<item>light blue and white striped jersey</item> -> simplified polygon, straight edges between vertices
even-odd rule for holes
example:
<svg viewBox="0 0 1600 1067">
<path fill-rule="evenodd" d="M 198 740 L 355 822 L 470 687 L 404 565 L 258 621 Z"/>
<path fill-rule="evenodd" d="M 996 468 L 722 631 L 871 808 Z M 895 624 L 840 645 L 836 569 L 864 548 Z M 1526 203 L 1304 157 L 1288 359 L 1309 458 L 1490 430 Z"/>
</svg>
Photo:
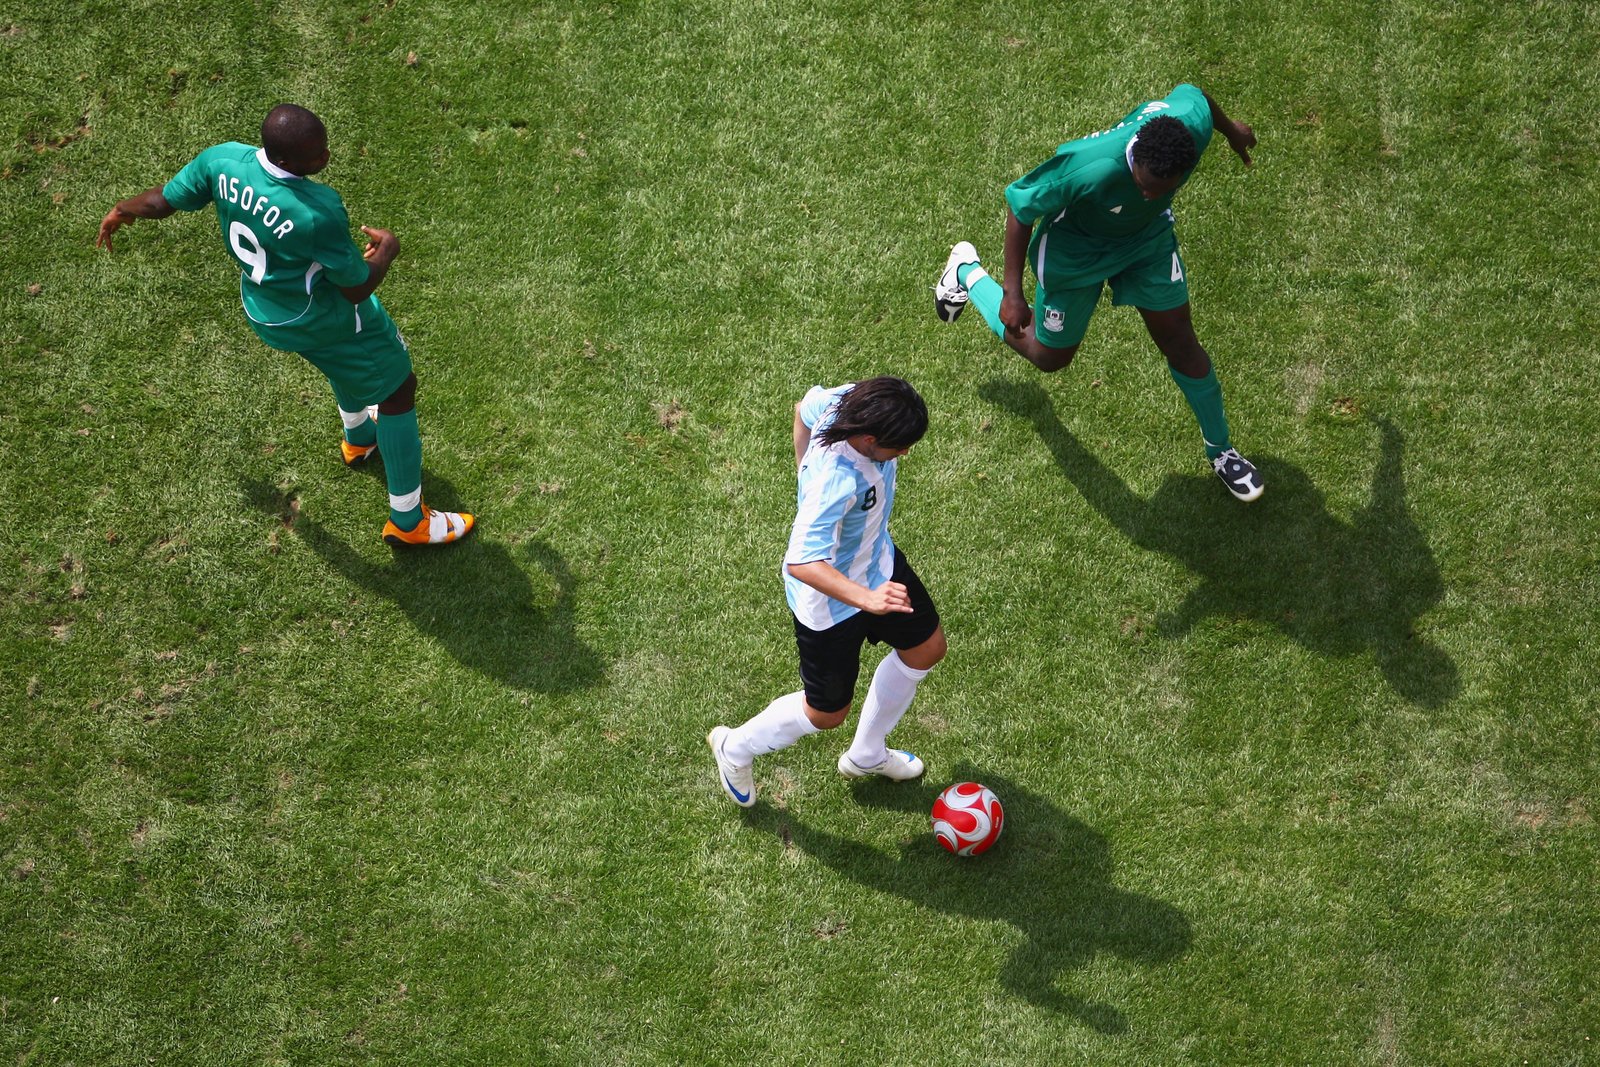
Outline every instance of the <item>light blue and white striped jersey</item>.
<svg viewBox="0 0 1600 1067">
<path fill-rule="evenodd" d="M 822 447 L 815 436 L 832 420 L 838 399 L 853 387 L 853 383 L 830 389 L 815 386 L 805 394 L 798 413 L 813 435 L 798 472 L 798 508 L 782 569 L 788 603 L 796 618 L 811 630 L 825 630 L 861 610 L 827 596 L 789 575 L 786 567 L 824 559 L 851 580 L 873 590 L 891 579 L 895 551 L 888 527 L 895 489 L 897 460 L 874 462 L 843 441 Z"/>
</svg>

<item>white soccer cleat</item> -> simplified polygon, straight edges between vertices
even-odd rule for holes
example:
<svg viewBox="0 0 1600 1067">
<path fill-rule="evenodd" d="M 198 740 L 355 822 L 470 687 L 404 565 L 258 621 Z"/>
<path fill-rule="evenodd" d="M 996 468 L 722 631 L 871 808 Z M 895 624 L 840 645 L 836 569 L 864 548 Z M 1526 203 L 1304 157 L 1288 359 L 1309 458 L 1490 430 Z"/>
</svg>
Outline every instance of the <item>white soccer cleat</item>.
<svg viewBox="0 0 1600 1067">
<path fill-rule="evenodd" d="M 847 777 L 859 778 L 877 775 L 900 781 L 915 779 L 923 775 L 926 769 L 923 761 L 909 751 L 889 749 L 884 760 L 872 767 L 864 767 L 856 763 L 847 752 L 841 754 L 838 763 L 839 774 Z"/>
<path fill-rule="evenodd" d="M 717 725 L 707 734 L 707 742 L 717 763 L 719 783 L 727 796 L 739 806 L 748 808 L 755 804 L 756 792 L 753 776 L 753 764 L 735 765 L 723 755 L 723 745 L 731 730 L 727 726 Z"/>
<path fill-rule="evenodd" d="M 1232 448 L 1224 451 L 1212 461 L 1213 470 L 1232 494 L 1241 501 L 1250 502 L 1261 496 L 1264 490 L 1264 484 L 1257 469 Z"/>
<path fill-rule="evenodd" d="M 965 240 L 953 246 L 941 275 L 933 288 L 936 314 L 944 323 L 954 323 L 970 300 L 968 290 L 961 283 L 958 276 L 958 268 L 964 264 L 978 262 L 979 258 L 975 246 Z"/>
</svg>

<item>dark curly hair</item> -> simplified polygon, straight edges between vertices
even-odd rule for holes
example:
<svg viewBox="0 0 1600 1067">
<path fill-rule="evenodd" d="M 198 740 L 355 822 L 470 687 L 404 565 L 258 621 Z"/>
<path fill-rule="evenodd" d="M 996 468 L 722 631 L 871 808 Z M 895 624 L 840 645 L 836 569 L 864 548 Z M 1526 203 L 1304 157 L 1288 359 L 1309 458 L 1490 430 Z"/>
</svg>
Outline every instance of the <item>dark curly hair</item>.
<svg viewBox="0 0 1600 1067">
<path fill-rule="evenodd" d="M 1170 116 L 1161 116 L 1151 120 L 1141 127 L 1132 148 L 1132 160 L 1146 168 L 1153 177 L 1163 179 L 1179 176 L 1193 169 L 1198 161 L 1199 154 L 1192 135 L 1182 122 Z"/>
<path fill-rule="evenodd" d="M 892 449 L 908 448 L 922 438 L 927 429 L 929 420 L 927 408 L 923 399 L 907 381 L 896 377 L 881 376 L 858 382 L 837 401 L 833 419 L 816 434 L 816 441 L 823 445 L 830 445 L 860 434 L 872 435 L 880 447 Z"/>
</svg>

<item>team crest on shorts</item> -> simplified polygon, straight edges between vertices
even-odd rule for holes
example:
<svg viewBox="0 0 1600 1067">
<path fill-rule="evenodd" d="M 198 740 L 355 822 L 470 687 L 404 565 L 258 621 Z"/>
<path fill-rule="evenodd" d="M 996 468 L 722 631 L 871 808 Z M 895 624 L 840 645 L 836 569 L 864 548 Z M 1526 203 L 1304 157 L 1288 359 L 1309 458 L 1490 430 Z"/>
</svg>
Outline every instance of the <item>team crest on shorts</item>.
<svg viewBox="0 0 1600 1067">
<path fill-rule="evenodd" d="M 1051 308 L 1046 311 L 1043 325 L 1044 329 L 1051 332 L 1060 332 L 1064 326 L 1064 313 L 1061 309 Z"/>
</svg>

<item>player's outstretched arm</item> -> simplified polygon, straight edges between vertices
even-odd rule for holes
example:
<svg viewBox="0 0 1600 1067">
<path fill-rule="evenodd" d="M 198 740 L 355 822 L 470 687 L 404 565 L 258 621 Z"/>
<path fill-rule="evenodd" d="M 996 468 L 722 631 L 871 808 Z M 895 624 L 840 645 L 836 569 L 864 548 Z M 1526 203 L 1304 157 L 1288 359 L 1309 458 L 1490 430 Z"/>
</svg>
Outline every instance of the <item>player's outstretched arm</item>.
<svg viewBox="0 0 1600 1067">
<path fill-rule="evenodd" d="M 138 218 L 159 219 L 173 215 L 177 210 L 164 197 L 161 186 L 155 186 L 138 195 L 119 201 L 102 220 L 95 245 L 112 251 L 112 235 L 123 226 Z"/>
<path fill-rule="evenodd" d="M 1031 310 L 1024 295 L 1023 278 L 1032 228 L 1017 218 L 1014 212 L 1008 209 L 1004 245 L 1004 257 L 1005 269 L 1000 317 L 1010 334 L 1019 335 L 1032 323 Z"/>
<path fill-rule="evenodd" d="M 1210 108 L 1213 127 L 1216 131 L 1222 133 L 1232 149 L 1247 166 L 1253 161 L 1248 151 L 1256 146 L 1257 140 L 1251 127 L 1228 117 L 1212 97 L 1202 90 Z"/>
<path fill-rule="evenodd" d="M 369 243 L 362 255 L 369 265 L 369 277 L 361 286 L 341 287 L 341 292 L 352 304 L 359 304 L 374 292 L 383 281 L 391 264 L 399 253 L 399 243 L 394 234 L 386 229 L 362 226 L 362 232 L 369 237 Z"/>
<path fill-rule="evenodd" d="M 817 560 L 802 564 L 789 564 L 786 569 L 791 576 L 831 598 L 872 614 L 882 615 L 894 612 L 913 613 L 909 595 L 903 584 L 890 581 L 875 589 L 870 589 L 849 579 L 825 560 Z"/>
</svg>

